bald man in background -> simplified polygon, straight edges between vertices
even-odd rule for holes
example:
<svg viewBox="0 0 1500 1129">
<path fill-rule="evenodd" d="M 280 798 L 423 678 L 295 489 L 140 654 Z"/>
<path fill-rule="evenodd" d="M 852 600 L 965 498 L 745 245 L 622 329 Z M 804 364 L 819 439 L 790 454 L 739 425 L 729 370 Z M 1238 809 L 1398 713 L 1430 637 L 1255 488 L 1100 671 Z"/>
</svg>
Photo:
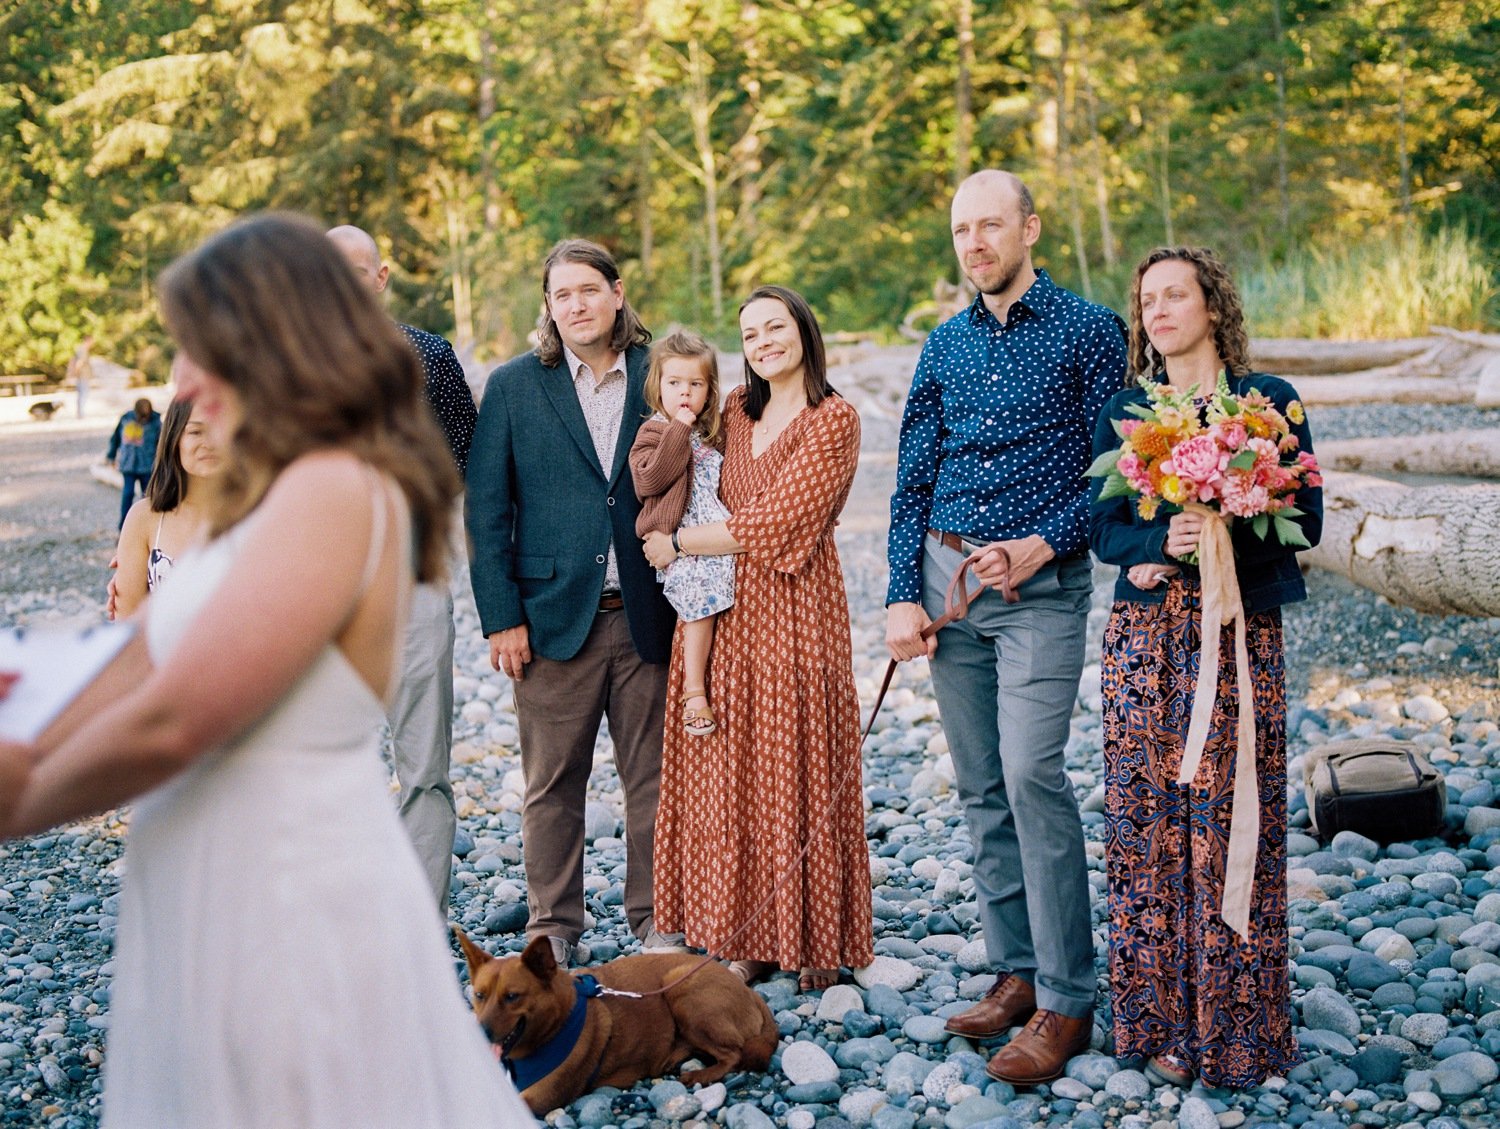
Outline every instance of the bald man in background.
<svg viewBox="0 0 1500 1129">
<path fill-rule="evenodd" d="M 433 887 L 441 910 L 447 912 L 456 817 L 449 774 L 452 744 L 454 627 L 452 594 L 446 580 L 414 586 L 397 694 L 388 714 L 392 737 L 393 762 L 400 787 L 399 813 Z M 424 369 L 426 398 L 448 442 L 460 479 L 465 475 L 477 414 L 472 393 L 451 345 L 441 337 L 398 322 L 416 350 Z M 372 236 L 358 227 L 343 225 L 326 233 L 359 277 L 377 294 L 385 290 L 390 273 Z"/>
</svg>

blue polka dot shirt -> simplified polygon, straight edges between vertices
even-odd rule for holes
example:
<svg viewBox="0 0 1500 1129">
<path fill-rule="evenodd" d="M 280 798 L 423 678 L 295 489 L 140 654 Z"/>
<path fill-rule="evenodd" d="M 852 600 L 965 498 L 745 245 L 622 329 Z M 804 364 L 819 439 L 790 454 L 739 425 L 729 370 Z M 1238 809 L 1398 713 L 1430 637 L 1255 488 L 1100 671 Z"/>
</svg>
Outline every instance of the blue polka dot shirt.
<svg viewBox="0 0 1500 1129">
<path fill-rule="evenodd" d="M 1127 351 L 1123 322 L 1114 312 L 1057 286 L 1042 270 L 1034 283 L 1011 308 L 1003 326 L 978 297 L 969 308 L 939 326 L 927 339 L 914 376 L 902 422 L 897 473 L 888 538 L 889 578 L 887 602 L 920 602 L 923 538 L 930 527 L 983 543 L 1040 534 L 1061 558 L 1086 549 L 1089 507 L 1087 470 L 1095 421 L 1105 401 L 1125 384 Z"/>
</svg>

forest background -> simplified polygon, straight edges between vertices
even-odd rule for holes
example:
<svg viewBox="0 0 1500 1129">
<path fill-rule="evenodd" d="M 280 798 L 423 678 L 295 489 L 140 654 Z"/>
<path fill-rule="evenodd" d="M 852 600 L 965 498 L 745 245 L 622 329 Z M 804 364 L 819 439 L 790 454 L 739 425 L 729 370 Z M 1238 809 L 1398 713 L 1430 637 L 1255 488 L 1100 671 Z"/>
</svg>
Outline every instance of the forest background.
<svg viewBox="0 0 1500 1129">
<path fill-rule="evenodd" d="M 1087 0 L 1026 4 L 988 0 L 59 0 L 0 0 L 0 370 L 60 376 L 80 336 L 96 334 L 96 352 L 163 378 L 168 364 L 151 292 L 155 274 L 175 255 L 244 210 L 287 207 L 375 232 L 393 267 L 393 314 L 450 336 L 469 357 L 499 359 L 521 350 L 538 311 L 540 260 L 556 238 L 585 234 L 612 248 L 647 324 L 689 323 L 731 344 L 738 298 L 757 282 L 782 281 L 805 291 L 829 329 L 887 337 L 954 267 L 946 222 L 951 186 L 974 168 L 1000 164 L 1029 180 L 1045 223 L 1038 258 L 1062 283 L 1121 309 L 1132 263 L 1156 243 L 1205 242 L 1219 249 L 1239 276 L 1255 334 L 1362 337 L 1424 333 L 1430 322 L 1480 330 L 1496 324 L 1500 220 L 1500 5 L 1496 0 Z"/>
</svg>

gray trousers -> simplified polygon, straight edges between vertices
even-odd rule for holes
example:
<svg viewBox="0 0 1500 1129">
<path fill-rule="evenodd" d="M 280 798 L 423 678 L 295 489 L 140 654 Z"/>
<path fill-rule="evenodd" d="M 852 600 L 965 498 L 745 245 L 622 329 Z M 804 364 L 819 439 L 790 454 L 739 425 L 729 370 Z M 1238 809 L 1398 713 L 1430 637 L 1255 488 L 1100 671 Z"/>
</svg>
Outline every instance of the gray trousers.
<svg viewBox="0 0 1500 1129">
<path fill-rule="evenodd" d="M 989 960 L 998 971 L 1013 973 L 1034 984 L 1039 1007 L 1075 1018 L 1092 1014 L 1096 987 L 1085 854 L 1078 805 L 1065 770 L 1064 751 L 1082 669 L 1092 570 L 1086 557 L 1048 564 L 1019 590 L 1020 602 L 1010 606 L 994 591 L 974 601 L 967 619 L 941 629 L 930 670 L 974 849 L 973 877 Z M 929 537 L 925 542 L 923 604 L 933 619 L 942 613 L 947 584 L 964 557 Z"/>
<path fill-rule="evenodd" d="M 388 714 L 392 737 L 392 756 L 400 789 L 399 813 L 436 895 L 440 911 L 447 912 L 456 822 L 454 799 L 449 777 L 454 709 L 453 666 L 455 634 L 452 596 L 446 581 L 413 586 L 409 621 L 403 648 L 400 684 Z"/>
<path fill-rule="evenodd" d="M 636 652 L 624 611 L 599 612 L 580 652 L 565 662 L 535 656 L 514 688 L 525 790 L 521 825 L 529 909 L 528 936 L 555 935 L 576 943 L 584 928 L 583 868 L 585 841 L 584 808 L 600 720 L 607 719 L 625 803 L 626 872 L 623 903 L 628 926 L 642 940 L 651 926 L 654 825 L 659 798 L 667 664 L 646 664 Z"/>
</svg>

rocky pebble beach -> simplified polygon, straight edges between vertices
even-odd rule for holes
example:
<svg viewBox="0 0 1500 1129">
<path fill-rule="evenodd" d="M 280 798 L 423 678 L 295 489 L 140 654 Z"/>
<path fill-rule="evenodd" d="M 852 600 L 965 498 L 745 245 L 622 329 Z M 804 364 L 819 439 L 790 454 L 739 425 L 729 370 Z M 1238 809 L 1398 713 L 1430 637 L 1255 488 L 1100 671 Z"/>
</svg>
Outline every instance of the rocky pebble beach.
<svg viewBox="0 0 1500 1129">
<path fill-rule="evenodd" d="M 547 1119 L 557 1129 L 789 1126 L 793 1129 L 1016 1129 L 1036 1125 L 1131 1129 L 1234 1129 L 1238 1126 L 1490 1127 L 1500 1118 L 1500 619 L 1422 616 L 1316 571 L 1309 602 L 1286 609 L 1291 750 L 1289 878 L 1294 1020 L 1303 1063 L 1247 1093 L 1163 1086 L 1114 1056 L 1102 1002 L 1091 1047 L 1053 1084 L 1018 1090 L 985 1077 L 986 1048 L 944 1034 L 943 1020 L 983 994 L 990 983 L 972 890 L 970 846 L 925 661 L 902 667 L 865 752 L 866 832 L 871 856 L 877 960 L 822 994 L 798 995 L 795 977 L 779 975 L 760 986 L 784 1038 L 769 1071 L 690 1091 L 670 1078 L 592 1094 Z M 96 1126 L 126 810 L 0 849 L 0 1126 Z M 113 533 L 115 498 L 96 484 L 77 485 L 81 467 L 103 447 L 98 429 L 39 424 L 0 428 L 0 623 L 88 622 L 97 617 Z M 526 917 L 520 838 L 521 777 L 510 683 L 491 672 L 464 576 L 455 577 L 457 628 L 454 784 L 460 819 L 450 919 L 492 951 L 519 951 Z M 1416 741 L 1446 775 L 1450 807 L 1440 837 L 1385 846 L 1346 832 L 1325 843 L 1310 834 L 1300 771 L 1306 750 L 1331 739 L 1377 735 Z M 884 503 L 893 477 L 899 390 L 856 373 L 840 384 L 865 415 L 865 461 L 839 536 L 851 603 L 858 686 L 867 709 L 884 668 Z M 596 963 L 636 950 L 621 911 L 624 859 L 619 785 L 601 733 L 587 812 L 585 956 Z M 1102 754 L 1098 665 L 1089 665 L 1080 686 L 1066 758 L 1084 815 L 1102 1001 L 1105 948 Z M 1402 406 L 1323 409 L 1312 419 L 1316 436 L 1340 437 L 1497 426 L 1495 415 L 1464 407 Z M 1096 655 L 1114 570 L 1099 568 L 1091 624 Z"/>
</svg>

